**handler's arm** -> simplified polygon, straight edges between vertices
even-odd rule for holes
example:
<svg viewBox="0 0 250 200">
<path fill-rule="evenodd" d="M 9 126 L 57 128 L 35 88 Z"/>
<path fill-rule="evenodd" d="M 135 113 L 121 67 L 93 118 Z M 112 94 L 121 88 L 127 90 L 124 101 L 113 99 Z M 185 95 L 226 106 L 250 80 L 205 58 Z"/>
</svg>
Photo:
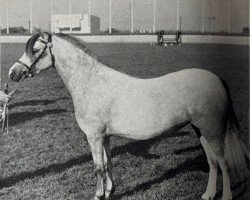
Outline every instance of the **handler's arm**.
<svg viewBox="0 0 250 200">
<path fill-rule="evenodd" d="M 4 93 L 3 91 L 0 91 L 0 101 L 3 101 L 6 102 L 8 101 L 13 97 L 9 95 Z"/>
</svg>

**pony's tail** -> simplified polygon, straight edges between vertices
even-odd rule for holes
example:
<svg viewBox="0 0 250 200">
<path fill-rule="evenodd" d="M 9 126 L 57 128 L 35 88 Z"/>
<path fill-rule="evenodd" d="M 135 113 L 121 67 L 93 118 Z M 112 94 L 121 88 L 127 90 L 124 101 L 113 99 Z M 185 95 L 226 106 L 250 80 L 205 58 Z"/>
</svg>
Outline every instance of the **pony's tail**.
<svg viewBox="0 0 250 200">
<path fill-rule="evenodd" d="M 228 98 L 228 127 L 226 133 L 224 144 L 224 156 L 231 170 L 234 175 L 237 175 L 243 180 L 245 177 L 248 169 L 247 158 L 249 162 L 249 152 L 246 146 L 242 141 L 240 138 L 240 125 L 234 110 L 229 88 L 225 80 L 221 79 L 222 82 L 226 91 Z"/>
</svg>

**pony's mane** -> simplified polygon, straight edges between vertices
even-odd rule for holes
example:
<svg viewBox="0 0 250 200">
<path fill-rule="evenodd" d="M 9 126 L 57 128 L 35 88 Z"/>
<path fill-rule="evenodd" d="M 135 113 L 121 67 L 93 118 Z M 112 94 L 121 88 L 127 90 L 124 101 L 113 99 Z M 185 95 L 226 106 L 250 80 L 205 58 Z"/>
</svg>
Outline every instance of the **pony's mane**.
<svg viewBox="0 0 250 200">
<path fill-rule="evenodd" d="M 102 63 L 107 66 L 109 65 L 106 63 L 101 59 L 96 56 L 90 49 L 85 46 L 85 42 L 84 42 L 80 39 L 77 38 L 70 35 L 65 34 L 61 33 L 58 33 L 53 35 L 59 36 L 58 37 L 63 39 L 74 45 L 76 47 L 82 50 L 87 54 L 91 56 L 93 58 L 101 63 Z"/>
</svg>

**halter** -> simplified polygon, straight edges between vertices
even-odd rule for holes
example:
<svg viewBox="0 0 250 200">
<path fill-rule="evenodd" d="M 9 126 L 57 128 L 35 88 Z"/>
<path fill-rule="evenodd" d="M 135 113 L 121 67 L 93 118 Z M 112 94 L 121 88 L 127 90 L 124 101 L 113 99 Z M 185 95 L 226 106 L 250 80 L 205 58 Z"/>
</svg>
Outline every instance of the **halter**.
<svg viewBox="0 0 250 200">
<path fill-rule="evenodd" d="M 16 62 L 22 65 L 28 69 L 29 75 L 33 76 L 32 75 L 32 73 L 30 73 L 30 70 L 35 63 L 39 61 L 44 54 L 48 47 L 51 55 L 52 61 L 52 66 L 54 66 L 55 59 L 53 54 L 52 53 L 51 49 L 53 45 L 52 46 L 51 39 L 51 35 L 49 35 L 49 37 L 48 41 L 47 41 L 43 39 L 38 38 L 37 40 L 45 45 L 44 49 L 42 51 L 33 62 L 29 65 L 19 60 L 17 61 Z M 7 132 L 8 134 L 9 117 L 8 106 L 9 102 L 5 102 L 3 108 L 3 110 L 1 114 L 2 126 L 2 132 L 4 132 L 7 125 Z M 25 78 L 25 76 L 22 76 L 20 80 L 18 85 L 12 92 L 8 93 L 8 83 L 5 87 L 5 93 L 11 95 L 9 96 L 13 96 L 16 93 L 18 89 L 21 85 L 21 84 Z"/>
<path fill-rule="evenodd" d="M 18 63 L 22 65 L 27 68 L 30 76 L 33 76 L 32 72 L 31 74 L 30 71 L 33 65 L 39 61 L 43 56 L 44 55 L 47 48 L 49 48 L 52 60 L 52 66 L 54 66 L 54 55 L 52 53 L 51 49 L 53 46 L 53 44 L 51 42 L 51 37 L 49 34 L 49 38 L 48 41 L 47 41 L 43 39 L 39 38 L 36 40 L 44 44 L 45 46 L 41 53 L 37 56 L 35 60 L 29 65 L 25 63 L 20 60 L 16 61 Z"/>
</svg>

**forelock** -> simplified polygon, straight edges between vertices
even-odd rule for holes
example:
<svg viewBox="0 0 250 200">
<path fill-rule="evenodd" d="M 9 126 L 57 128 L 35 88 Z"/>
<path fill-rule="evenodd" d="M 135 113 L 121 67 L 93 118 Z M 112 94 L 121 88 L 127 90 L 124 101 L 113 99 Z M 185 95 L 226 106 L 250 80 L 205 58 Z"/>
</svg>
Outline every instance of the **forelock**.
<svg viewBox="0 0 250 200">
<path fill-rule="evenodd" d="M 26 44 L 25 51 L 28 56 L 32 56 L 34 54 L 34 50 L 33 48 L 37 40 L 41 35 L 40 34 L 36 34 L 34 35 L 28 40 Z"/>
</svg>

